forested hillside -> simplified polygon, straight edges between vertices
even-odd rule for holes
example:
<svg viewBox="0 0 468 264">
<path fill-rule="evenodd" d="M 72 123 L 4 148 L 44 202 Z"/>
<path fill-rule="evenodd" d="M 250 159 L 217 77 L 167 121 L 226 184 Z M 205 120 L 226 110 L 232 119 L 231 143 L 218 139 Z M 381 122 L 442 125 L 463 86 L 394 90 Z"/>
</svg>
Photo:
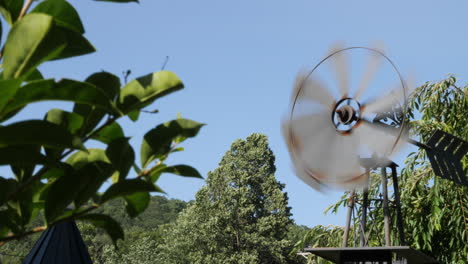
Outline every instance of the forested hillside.
<svg viewBox="0 0 468 264">
<path fill-rule="evenodd" d="M 126 214 L 124 201 L 117 199 L 110 202 L 100 209 L 104 213 L 108 214 L 121 223 L 125 232 L 125 240 L 120 240 L 118 243 L 119 250 L 115 250 L 110 239 L 104 231 L 95 228 L 90 225 L 78 222 L 78 226 L 92 258 L 95 264 L 104 263 L 141 263 L 145 261 L 152 263 L 151 258 L 157 253 L 156 248 L 160 242 L 162 230 L 168 226 L 166 224 L 176 221 L 178 214 L 191 202 L 187 202 L 175 199 L 168 199 L 162 196 L 152 196 L 147 210 L 138 217 L 133 219 L 129 218 Z M 17 241 L 11 242 L 0 248 L 0 264 L 6 264 L 20 263 L 34 245 L 40 234 L 36 234 Z M 304 226 L 300 226 L 293 224 L 290 227 L 287 235 L 288 240 L 294 242 L 300 240 L 309 229 Z"/>
<path fill-rule="evenodd" d="M 119 251 L 115 251 L 111 241 L 103 231 L 95 228 L 90 225 L 79 222 L 77 223 L 94 263 L 108 263 L 107 259 L 117 254 L 125 255 L 130 249 L 130 245 L 142 244 L 139 240 L 144 239 L 152 238 L 150 243 L 146 245 L 157 244 L 159 231 L 162 225 L 169 223 L 175 220 L 179 212 L 186 207 L 188 203 L 180 200 L 172 199 L 168 199 L 162 196 L 152 196 L 148 209 L 137 218 L 131 219 L 125 212 L 125 204 L 123 200 L 117 199 L 111 201 L 100 209 L 101 213 L 105 213 L 113 216 L 113 218 L 120 222 L 125 232 L 125 240 L 118 241 Z M 11 242 L 0 248 L 0 263 L 5 264 L 12 263 L 20 263 L 24 256 L 26 256 L 40 235 L 38 234 L 17 241 Z"/>
</svg>

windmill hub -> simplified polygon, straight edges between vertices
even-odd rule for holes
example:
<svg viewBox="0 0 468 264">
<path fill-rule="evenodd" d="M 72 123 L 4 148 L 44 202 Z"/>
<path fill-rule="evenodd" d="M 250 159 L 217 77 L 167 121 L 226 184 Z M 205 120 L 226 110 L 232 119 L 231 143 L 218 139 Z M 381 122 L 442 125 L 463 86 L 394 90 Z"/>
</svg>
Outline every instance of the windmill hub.
<svg viewBox="0 0 468 264">
<path fill-rule="evenodd" d="M 360 105 L 357 101 L 352 98 L 342 98 L 336 105 L 332 113 L 332 120 L 334 124 L 336 129 L 341 133 L 345 133 L 350 132 L 351 129 L 357 124 L 361 114 L 361 110 Z"/>
<path fill-rule="evenodd" d="M 348 105 L 345 105 L 334 111 L 337 113 L 337 117 L 340 123 L 347 125 L 349 124 L 356 119 L 356 112 L 352 107 Z"/>
</svg>

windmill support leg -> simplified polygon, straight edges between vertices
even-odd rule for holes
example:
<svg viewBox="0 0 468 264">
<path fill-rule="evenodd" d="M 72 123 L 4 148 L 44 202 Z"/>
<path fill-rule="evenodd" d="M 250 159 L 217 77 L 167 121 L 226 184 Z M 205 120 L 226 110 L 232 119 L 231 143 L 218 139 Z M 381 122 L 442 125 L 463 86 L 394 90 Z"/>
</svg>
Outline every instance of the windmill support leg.
<svg viewBox="0 0 468 264">
<path fill-rule="evenodd" d="M 343 247 L 347 247 L 351 221 L 352 212 L 354 207 L 354 202 L 355 190 L 352 190 L 350 194 L 350 196 L 348 200 L 348 206 L 346 222 L 345 229 L 343 236 L 342 248 Z"/>
<path fill-rule="evenodd" d="M 366 185 L 363 190 L 363 194 L 362 211 L 361 219 L 360 232 L 360 246 L 363 247 L 366 245 L 365 237 L 366 227 L 367 218 L 368 200 L 368 188 L 370 177 L 369 173 L 369 169 L 366 169 L 366 174 L 367 180 Z"/>
<path fill-rule="evenodd" d="M 387 178 L 386 167 L 382 167 L 381 180 L 382 187 L 383 203 L 384 223 L 385 244 L 385 246 L 390 246 L 390 229 L 389 208 L 388 199 L 387 182 Z"/>
<path fill-rule="evenodd" d="M 392 178 L 394 191 L 396 207 L 396 212 L 398 232 L 399 232 L 400 244 L 401 246 L 405 246 L 406 244 L 404 233 L 404 228 L 402 214 L 401 209 L 400 196 L 397 177 L 396 166 L 391 166 L 392 172 Z"/>
</svg>

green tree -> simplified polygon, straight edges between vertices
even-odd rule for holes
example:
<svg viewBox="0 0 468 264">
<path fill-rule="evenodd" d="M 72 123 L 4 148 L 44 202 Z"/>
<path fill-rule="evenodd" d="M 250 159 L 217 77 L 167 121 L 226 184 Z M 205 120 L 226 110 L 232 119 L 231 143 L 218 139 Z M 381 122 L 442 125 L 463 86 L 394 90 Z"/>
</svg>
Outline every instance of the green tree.
<svg viewBox="0 0 468 264">
<path fill-rule="evenodd" d="M 433 256 L 443 263 L 465 263 L 468 258 L 468 187 L 459 185 L 453 182 L 439 177 L 435 175 L 424 150 L 420 149 L 409 155 L 405 162 L 405 167 L 401 173 L 400 182 L 402 186 L 401 195 L 403 202 L 402 208 L 405 219 L 405 229 L 409 244 L 414 247 L 420 249 Z M 422 142 L 427 142 L 436 129 L 443 130 L 468 142 L 468 120 L 466 116 L 468 112 L 468 86 L 462 87 L 457 87 L 455 77 L 451 76 L 439 82 L 432 83 L 428 82 L 417 88 L 410 99 L 409 106 L 409 114 L 412 135 Z M 468 156 L 462 158 L 463 175 L 468 175 Z M 413 112 L 421 115 L 420 119 L 414 119 Z"/>
<path fill-rule="evenodd" d="M 468 258 L 468 187 L 462 186 L 448 180 L 436 177 L 424 149 L 418 149 L 417 151 L 409 154 L 399 176 L 399 180 L 406 241 L 408 245 L 436 258 L 443 263 L 465 263 Z M 446 79 L 435 83 L 428 82 L 417 88 L 409 97 L 407 118 L 409 122 L 411 135 L 422 142 L 427 142 L 436 129 L 443 130 L 468 142 L 468 120 L 465 116 L 468 112 L 468 86 L 462 87 L 457 87 L 455 77 L 450 76 Z M 321 230 L 315 228 L 298 245 L 297 249 L 304 245 L 316 244 L 318 246 L 338 246 L 342 232 L 335 232 L 335 238 L 322 243 L 320 239 L 326 233 L 330 234 L 329 230 Z M 383 214 L 380 208 L 372 208 L 369 213 L 368 226 L 372 226 L 381 233 L 370 237 L 369 245 L 382 245 L 382 241 L 378 239 L 383 237 Z M 349 193 L 345 193 L 341 200 L 330 208 L 335 212 L 341 207 L 345 207 Z M 370 192 L 375 197 L 379 192 L 379 180 L 373 177 Z M 462 158 L 462 166 L 465 175 L 468 175 L 468 156 Z M 391 237 L 392 243 L 398 243 L 398 232 L 392 232 Z M 359 222 L 355 222 L 352 230 L 356 230 Z M 362 199 L 362 194 L 358 193 L 356 199 Z M 391 183 L 391 177 L 387 180 Z M 358 211 L 358 216 L 362 212 Z M 326 244 L 331 241 L 335 242 Z"/>
<path fill-rule="evenodd" d="M 161 241 L 161 234 L 167 224 L 176 220 L 178 213 L 186 207 L 187 203 L 183 201 L 174 199 L 168 199 L 162 196 L 152 196 L 147 209 L 137 217 L 131 218 L 126 214 L 125 199 L 115 199 L 96 209 L 96 213 L 111 215 L 115 220 L 121 224 L 125 234 L 125 239 L 117 241 L 118 248 L 113 247 L 111 240 L 102 229 L 97 229 L 91 224 L 83 222 L 78 222 L 77 225 L 93 262 L 97 264 L 112 263 L 143 263 L 152 259 L 153 261 L 157 252 L 156 247 Z M 0 248 L 0 263 L 18 263 L 28 254 L 39 237 L 38 233 L 6 244 Z M 151 251 L 151 255 L 147 252 L 143 253 L 143 250 Z"/>
<path fill-rule="evenodd" d="M 238 140 L 233 143 L 230 150 L 224 155 L 217 169 L 208 174 L 206 185 L 197 192 L 195 201 L 185 210 L 180 214 L 176 222 L 170 226 L 163 236 L 163 242 L 159 247 L 160 252 L 158 260 L 162 263 L 290 263 L 294 260 L 287 258 L 292 243 L 286 238 L 289 225 L 292 223 L 287 194 L 283 192 L 284 184 L 279 183 L 275 178 L 274 155 L 268 146 L 267 137 L 260 134 L 253 134 L 245 140 Z"/>
<path fill-rule="evenodd" d="M 0 0 L 0 12 L 4 22 L 10 25 L 10 29 L 2 46 L 0 54 L 2 65 L 0 76 L 0 156 L 0 165 L 11 167 L 11 174 L 0 178 L 0 246 L 6 242 L 39 232 L 60 222 L 75 219 L 83 220 L 106 230 L 114 242 L 124 235 L 119 223 L 107 214 L 95 213 L 97 209 L 107 202 L 120 197 L 125 199 L 127 215 L 135 217 L 144 211 L 149 204 L 151 192 L 163 192 L 155 183 L 163 172 L 192 177 L 202 177 L 195 169 L 186 165 L 169 166 L 164 162 L 173 152 L 184 150 L 177 146 L 188 138 L 196 136 L 203 124 L 187 119 L 180 118 L 160 124 L 146 133 L 141 140 L 140 165 L 137 165 L 138 157 L 118 121 L 123 117 L 128 117 L 136 123 L 143 109 L 162 97 L 182 89 L 184 85 L 177 75 L 169 71 L 159 71 L 135 79 L 123 85 L 117 76 L 104 71 L 93 73 L 83 81 L 64 79 L 57 81 L 52 78 L 45 80 L 38 68 L 42 63 L 91 53 L 96 50 L 84 36 L 84 28 L 78 13 L 71 4 L 64 0 L 25 1 L 21 0 Z M 21 120 L 5 124 L 30 103 L 53 100 L 67 101 L 73 104 L 73 110 L 51 109 L 35 120 Z M 106 145 L 101 149 L 85 147 L 92 139 Z M 39 226 L 34 226 L 33 222 L 39 215 L 44 217 Z M 135 0 L 101 0 L 111 2 L 138 2 Z M 112 181 L 109 187 L 102 189 L 105 181 Z M 72 210 L 67 209 L 72 204 Z"/>
</svg>

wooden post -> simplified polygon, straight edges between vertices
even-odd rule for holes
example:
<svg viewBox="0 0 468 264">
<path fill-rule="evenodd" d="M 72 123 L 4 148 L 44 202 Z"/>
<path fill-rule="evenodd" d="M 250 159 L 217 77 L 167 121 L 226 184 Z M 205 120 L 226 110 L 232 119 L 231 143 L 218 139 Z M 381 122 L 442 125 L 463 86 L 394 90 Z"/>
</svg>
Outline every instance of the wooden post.
<svg viewBox="0 0 468 264">
<path fill-rule="evenodd" d="M 382 193 L 383 197 L 383 204 L 384 222 L 385 242 L 385 246 L 390 246 L 390 227 L 389 210 L 388 199 L 387 184 L 387 180 L 386 167 L 382 167 L 381 174 Z"/>
<path fill-rule="evenodd" d="M 343 237 L 342 247 L 347 247 L 348 241 L 349 231 L 350 229 L 351 217 L 354 206 L 354 202 L 355 190 L 352 190 L 350 194 L 350 196 L 348 200 L 348 206 L 346 222 L 345 229 Z"/>
<path fill-rule="evenodd" d="M 396 164 L 392 164 L 391 168 L 392 170 L 392 176 L 394 192 L 395 197 L 396 209 L 397 224 L 399 235 L 400 241 L 400 245 L 405 247 L 406 243 L 404 235 L 404 228 L 401 209 L 400 196 L 398 182 L 396 168 Z"/>
<path fill-rule="evenodd" d="M 365 236 L 366 228 L 367 217 L 368 201 L 368 190 L 370 178 L 369 168 L 366 168 L 366 176 L 367 178 L 365 187 L 364 185 L 363 193 L 362 212 L 361 218 L 360 233 L 360 246 L 362 247 L 366 246 Z"/>
</svg>

